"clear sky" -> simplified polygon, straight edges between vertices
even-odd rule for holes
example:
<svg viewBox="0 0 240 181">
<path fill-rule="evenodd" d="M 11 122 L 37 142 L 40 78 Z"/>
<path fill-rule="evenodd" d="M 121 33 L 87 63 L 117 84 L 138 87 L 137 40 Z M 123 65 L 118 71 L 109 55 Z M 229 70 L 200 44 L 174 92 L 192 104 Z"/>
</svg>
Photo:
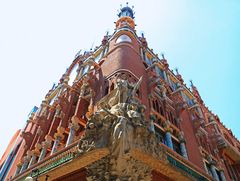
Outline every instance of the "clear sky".
<svg viewBox="0 0 240 181">
<path fill-rule="evenodd" d="M 117 11 L 122 3 L 124 6 L 126 1 L 110 0 L 92 1 L 70 0 L 66 1 L 60 0 L 43 0 L 39 1 L 27 0 L 0 0 L 0 68 L 1 86 L 0 93 L 1 97 L 0 108 L 0 157 L 4 151 L 9 141 L 17 129 L 22 128 L 25 123 L 28 114 L 34 105 L 39 106 L 42 100 L 54 82 L 58 81 L 72 61 L 79 49 L 88 50 L 93 46 L 99 45 L 106 31 L 113 32 L 114 28 L 114 23 L 117 19 Z M 164 52 L 172 70 L 177 66 L 185 81 L 189 86 L 189 80 L 192 79 L 209 109 L 216 113 L 227 127 L 232 129 L 235 135 L 240 139 L 240 112 L 239 108 L 240 98 L 239 94 L 240 82 L 239 70 L 240 64 L 240 0 L 234 0 L 151 0 L 145 1 L 135 0 L 129 1 L 129 5 L 134 6 L 138 34 L 144 32 L 149 46 L 156 53 Z"/>
</svg>

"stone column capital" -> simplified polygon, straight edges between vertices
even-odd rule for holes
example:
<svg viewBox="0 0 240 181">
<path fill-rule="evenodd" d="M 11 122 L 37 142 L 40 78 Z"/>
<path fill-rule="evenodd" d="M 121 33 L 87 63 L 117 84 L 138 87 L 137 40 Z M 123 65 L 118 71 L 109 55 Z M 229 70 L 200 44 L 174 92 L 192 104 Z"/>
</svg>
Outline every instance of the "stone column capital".
<svg viewBox="0 0 240 181">
<path fill-rule="evenodd" d="M 17 167 L 20 167 L 18 168 L 22 167 L 23 163 L 24 162 L 20 161 L 17 163 Z"/>
<path fill-rule="evenodd" d="M 166 132 L 168 132 L 172 133 L 173 131 L 174 130 L 170 127 L 170 123 L 171 124 L 169 120 L 166 120 L 163 124 L 163 126 Z"/>
<path fill-rule="evenodd" d="M 69 126 L 70 130 L 71 128 L 75 128 L 73 129 L 77 131 L 80 127 L 79 122 L 80 124 L 80 119 L 76 116 L 74 115 L 71 119 L 71 123 L 70 121 Z"/>
<path fill-rule="evenodd" d="M 31 157 L 28 155 L 27 155 L 23 157 L 23 162 L 26 163 L 24 162 L 29 162 L 29 161 Z"/>
<path fill-rule="evenodd" d="M 42 141 L 41 147 L 44 148 L 49 148 L 51 145 L 51 143 L 53 139 L 50 135 L 46 135 L 45 137 L 45 141 L 43 143 Z"/>
<path fill-rule="evenodd" d="M 40 150 L 42 147 L 42 145 L 38 143 L 35 145 L 35 149 L 33 150 L 33 154 L 37 156 L 40 155 Z"/>
<path fill-rule="evenodd" d="M 59 138 L 64 139 L 65 128 L 63 127 L 59 127 L 58 126 L 57 131 L 54 135 L 54 138 L 57 139 L 57 137 L 61 137 Z"/>
<path fill-rule="evenodd" d="M 212 155 L 210 153 L 207 157 L 207 159 L 210 165 L 216 166 L 214 165 L 216 165 L 216 161 L 214 160 Z"/>
</svg>

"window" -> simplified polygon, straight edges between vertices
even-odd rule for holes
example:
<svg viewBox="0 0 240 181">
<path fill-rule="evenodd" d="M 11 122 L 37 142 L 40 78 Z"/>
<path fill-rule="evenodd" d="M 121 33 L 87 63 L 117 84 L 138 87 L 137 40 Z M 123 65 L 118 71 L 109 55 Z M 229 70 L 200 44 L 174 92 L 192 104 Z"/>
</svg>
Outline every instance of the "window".
<svg viewBox="0 0 240 181">
<path fill-rule="evenodd" d="M 120 35 L 116 41 L 116 43 L 128 42 L 131 43 L 132 41 L 130 37 L 124 34 L 122 35 Z"/>
<path fill-rule="evenodd" d="M 155 66 L 155 70 L 158 77 L 159 75 L 163 80 L 164 78 L 164 74 L 162 69 L 161 69 L 157 66 Z"/>
<path fill-rule="evenodd" d="M 177 140 L 172 139 L 173 146 L 173 150 L 179 154 L 181 155 L 180 146 L 179 142 L 175 141 Z"/>
<path fill-rule="evenodd" d="M 79 64 L 75 64 L 71 71 L 69 75 L 69 78 L 68 85 L 72 86 L 73 83 L 77 76 L 78 72 L 77 73 L 78 65 Z"/>
<path fill-rule="evenodd" d="M 211 165 L 207 162 L 205 162 L 205 166 L 207 173 L 213 177 L 212 168 L 211 170 Z M 214 167 L 213 169 L 215 169 L 217 175 L 215 176 L 217 176 L 219 181 L 224 181 L 221 179 L 221 175 L 219 170 Z"/>
<path fill-rule="evenodd" d="M 155 126 L 154 126 L 156 137 L 158 142 L 161 143 L 166 144 L 165 138 L 165 134 L 162 130 Z"/>
<path fill-rule="evenodd" d="M 95 59 L 95 62 L 99 63 L 100 59 L 101 61 L 102 56 L 102 52 L 98 53 L 99 54 L 95 57 L 94 61 Z"/>
<path fill-rule="evenodd" d="M 144 60 L 147 64 L 148 65 L 150 66 L 152 63 L 150 59 L 148 58 L 147 54 L 143 49 L 143 58 Z"/>
<path fill-rule="evenodd" d="M 182 95 L 183 96 L 183 100 L 185 100 L 189 106 L 193 106 L 194 104 L 193 100 L 188 97 L 184 92 Z"/>
<path fill-rule="evenodd" d="M 206 162 L 205 163 L 205 167 L 208 174 L 212 176 L 211 167 L 210 169 L 210 164 Z"/>
<path fill-rule="evenodd" d="M 88 66 L 90 65 L 87 65 L 83 67 L 82 70 L 82 75 L 85 75 L 88 71 L 90 67 Z"/>
<path fill-rule="evenodd" d="M 109 86 L 106 86 L 105 90 L 105 94 L 103 95 L 107 95 L 109 92 Z"/>
<path fill-rule="evenodd" d="M 221 178 L 221 176 L 220 171 L 216 169 L 216 171 L 219 181 L 223 181 Z"/>
<path fill-rule="evenodd" d="M 225 160 L 224 158 L 224 163 L 227 169 L 229 175 L 232 180 L 238 180 L 240 177 L 240 175 L 238 175 L 238 171 L 234 168 L 234 164 L 233 166 L 232 164 L 229 160 Z"/>
<path fill-rule="evenodd" d="M 177 88 L 176 82 L 175 84 L 169 77 L 170 86 L 174 92 L 176 90 Z"/>
</svg>

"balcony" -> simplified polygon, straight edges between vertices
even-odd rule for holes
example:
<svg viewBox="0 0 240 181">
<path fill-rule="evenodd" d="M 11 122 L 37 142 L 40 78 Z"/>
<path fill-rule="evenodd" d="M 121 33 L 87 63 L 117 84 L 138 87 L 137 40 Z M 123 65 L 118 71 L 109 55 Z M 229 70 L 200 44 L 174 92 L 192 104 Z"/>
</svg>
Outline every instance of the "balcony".
<svg viewBox="0 0 240 181">
<path fill-rule="evenodd" d="M 38 175 L 38 180 L 41 181 L 41 180 L 45 180 L 46 176 L 50 179 L 48 180 L 53 180 L 69 173 L 73 172 L 77 169 L 83 168 L 88 165 L 97 160 L 109 154 L 109 151 L 105 148 L 101 149 L 97 149 L 84 154 L 84 155 L 79 154 L 78 149 L 78 141 L 65 148 L 46 158 L 40 162 L 33 165 L 29 168 L 12 179 L 14 181 L 18 181 L 23 180 L 27 177 L 31 175 L 35 179 Z M 33 170 L 38 170 L 38 173 L 34 172 L 32 173 Z"/>
</svg>

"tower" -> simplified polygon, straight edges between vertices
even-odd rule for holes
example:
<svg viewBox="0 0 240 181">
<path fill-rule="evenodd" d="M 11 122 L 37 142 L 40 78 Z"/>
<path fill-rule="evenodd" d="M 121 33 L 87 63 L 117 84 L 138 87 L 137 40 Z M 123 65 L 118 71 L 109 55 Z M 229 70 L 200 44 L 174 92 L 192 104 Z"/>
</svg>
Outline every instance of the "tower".
<svg viewBox="0 0 240 181">
<path fill-rule="evenodd" d="M 201 98 L 196 86 L 192 86 L 193 90 L 189 89 L 185 84 L 180 74 L 175 75 L 169 68 L 168 61 L 163 55 L 161 59 L 150 49 L 144 36 L 139 37 L 135 29 L 134 14 L 132 7 L 127 6 L 120 9 L 114 33 L 110 35 L 105 35 L 100 46 L 93 51 L 86 52 L 77 55 L 69 67 L 60 79 L 58 84 L 50 89 L 40 106 L 31 113 L 26 125 L 22 131 L 21 136 L 17 139 L 18 147 L 15 158 L 9 166 L 9 172 L 4 171 L 6 179 L 17 180 L 29 180 L 36 178 L 43 180 L 131 180 L 226 180 L 239 178 L 238 172 L 239 168 L 240 152 L 235 148 L 240 148 L 240 144 L 234 137 L 221 123 L 218 117 L 208 110 Z"/>
</svg>

